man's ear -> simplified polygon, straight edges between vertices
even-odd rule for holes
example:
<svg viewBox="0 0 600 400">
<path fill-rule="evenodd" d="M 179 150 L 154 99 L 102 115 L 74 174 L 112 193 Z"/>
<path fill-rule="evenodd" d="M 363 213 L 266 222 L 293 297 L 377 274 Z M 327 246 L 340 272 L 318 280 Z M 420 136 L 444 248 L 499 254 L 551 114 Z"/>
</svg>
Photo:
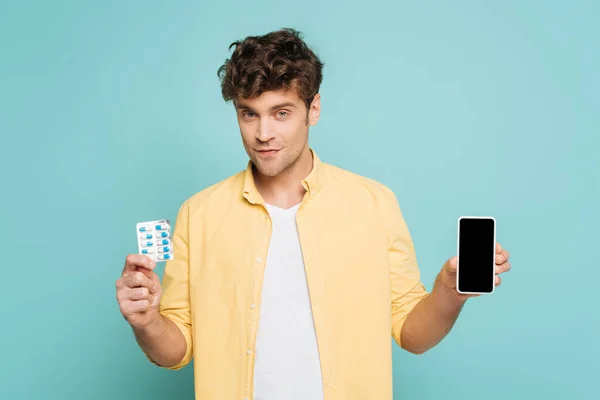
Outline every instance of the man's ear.
<svg viewBox="0 0 600 400">
<path fill-rule="evenodd" d="M 308 121 L 312 126 L 316 125 L 319 119 L 321 110 L 320 95 L 318 92 L 314 97 L 312 101 L 311 105 L 308 111 Z"/>
</svg>

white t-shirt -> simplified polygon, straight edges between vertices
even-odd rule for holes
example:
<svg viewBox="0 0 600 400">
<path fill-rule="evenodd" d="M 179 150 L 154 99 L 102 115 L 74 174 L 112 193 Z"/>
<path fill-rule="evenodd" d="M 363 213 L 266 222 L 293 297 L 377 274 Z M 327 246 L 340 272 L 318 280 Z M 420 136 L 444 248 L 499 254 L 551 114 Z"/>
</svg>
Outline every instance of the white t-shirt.
<svg viewBox="0 0 600 400">
<path fill-rule="evenodd" d="M 323 389 L 318 347 L 304 265 L 295 218 L 299 204 L 287 210 L 266 204 L 272 219 L 272 234 L 266 261 L 258 330 L 255 351 L 254 390 L 254 400 L 323 400 Z"/>
</svg>

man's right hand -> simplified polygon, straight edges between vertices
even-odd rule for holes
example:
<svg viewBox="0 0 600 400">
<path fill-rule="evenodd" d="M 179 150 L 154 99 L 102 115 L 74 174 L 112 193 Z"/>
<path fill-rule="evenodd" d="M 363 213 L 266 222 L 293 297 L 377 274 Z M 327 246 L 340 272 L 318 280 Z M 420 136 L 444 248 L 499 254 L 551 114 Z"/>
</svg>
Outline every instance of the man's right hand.
<svg viewBox="0 0 600 400">
<path fill-rule="evenodd" d="M 147 256 L 139 254 L 131 254 L 126 257 L 125 265 L 121 277 L 116 281 L 117 297 L 121 313 L 133 328 L 140 329 L 144 329 L 159 318 L 158 308 L 162 292 L 160 280 L 158 276 L 153 270 L 156 266 L 156 262 Z"/>
</svg>

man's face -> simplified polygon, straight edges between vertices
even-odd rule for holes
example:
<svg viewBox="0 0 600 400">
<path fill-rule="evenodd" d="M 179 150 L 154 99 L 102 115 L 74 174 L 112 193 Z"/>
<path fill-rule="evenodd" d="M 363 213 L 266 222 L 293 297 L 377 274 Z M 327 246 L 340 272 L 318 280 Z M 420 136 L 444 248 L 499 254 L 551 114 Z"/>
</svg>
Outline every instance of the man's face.
<svg viewBox="0 0 600 400">
<path fill-rule="evenodd" d="M 237 118 L 245 150 L 260 173 L 266 176 L 273 177 L 293 166 L 298 158 L 308 147 L 308 131 L 310 125 L 315 125 L 319 118 L 320 106 L 320 98 L 318 93 L 308 111 L 304 102 L 293 90 L 265 91 L 260 96 L 246 100 L 240 99 L 235 102 Z"/>
</svg>

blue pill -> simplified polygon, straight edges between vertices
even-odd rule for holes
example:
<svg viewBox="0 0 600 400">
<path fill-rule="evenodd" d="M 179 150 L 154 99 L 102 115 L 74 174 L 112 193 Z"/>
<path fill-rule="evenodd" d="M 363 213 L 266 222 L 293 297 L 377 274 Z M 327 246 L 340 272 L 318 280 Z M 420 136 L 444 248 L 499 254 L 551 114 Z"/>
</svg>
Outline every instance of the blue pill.
<svg viewBox="0 0 600 400">
<path fill-rule="evenodd" d="M 169 243 L 169 241 L 165 239 L 166 240 L 158 241 L 162 244 L 165 245 Z"/>
<path fill-rule="evenodd" d="M 142 252 L 142 254 L 148 254 L 148 249 L 143 249 Z"/>
<path fill-rule="evenodd" d="M 166 237 L 168 236 L 167 232 L 162 232 L 158 234 L 160 235 L 158 236 L 162 237 Z"/>
<path fill-rule="evenodd" d="M 146 232 L 147 228 L 146 230 L 146 227 L 141 227 L 140 230 L 140 232 Z"/>
<path fill-rule="evenodd" d="M 169 252 L 169 247 L 164 247 L 163 250 L 165 252 Z"/>
<path fill-rule="evenodd" d="M 146 237 L 146 239 L 151 239 L 152 237 L 152 235 L 151 234 L 147 234 Z"/>
</svg>

